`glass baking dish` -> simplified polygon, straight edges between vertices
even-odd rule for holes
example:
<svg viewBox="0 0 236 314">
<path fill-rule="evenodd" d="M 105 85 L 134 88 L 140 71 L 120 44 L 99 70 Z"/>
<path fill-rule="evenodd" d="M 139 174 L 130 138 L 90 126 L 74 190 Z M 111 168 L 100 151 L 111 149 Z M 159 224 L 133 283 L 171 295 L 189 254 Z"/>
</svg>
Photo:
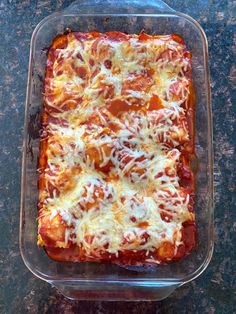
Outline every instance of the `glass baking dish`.
<svg viewBox="0 0 236 314">
<path fill-rule="evenodd" d="M 209 263 L 213 250 L 213 187 L 212 126 L 207 41 L 204 32 L 197 22 L 190 17 L 175 11 L 161 1 L 144 1 L 138 0 L 117 2 L 115 1 L 91 0 L 89 1 L 77 1 L 61 12 L 52 14 L 41 21 L 33 32 L 31 43 L 25 116 L 25 122 L 23 150 L 21 204 L 20 231 L 20 248 L 22 257 L 26 265 L 33 274 L 57 287 L 64 295 L 72 299 L 127 300 L 160 300 L 166 297 L 179 286 L 194 279 L 202 273 Z M 52 40 L 57 34 L 65 32 L 67 28 L 83 32 L 98 30 L 102 32 L 115 30 L 123 32 L 139 34 L 143 29 L 146 33 L 164 34 L 177 33 L 183 36 L 188 48 L 192 53 L 192 64 L 196 98 L 196 115 L 195 119 L 196 151 L 198 161 L 195 165 L 196 171 L 196 201 L 195 208 L 198 233 L 198 244 L 196 250 L 181 261 L 148 269 L 128 269 L 115 265 L 91 263 L 62 263 L 51 260 L 43 250 L 37 246 L 37 182 L 38 178 L 37 167 L 39 147 L 40 122 L 43 99 L 43 84 L 47 50 Z"/>
</svg>

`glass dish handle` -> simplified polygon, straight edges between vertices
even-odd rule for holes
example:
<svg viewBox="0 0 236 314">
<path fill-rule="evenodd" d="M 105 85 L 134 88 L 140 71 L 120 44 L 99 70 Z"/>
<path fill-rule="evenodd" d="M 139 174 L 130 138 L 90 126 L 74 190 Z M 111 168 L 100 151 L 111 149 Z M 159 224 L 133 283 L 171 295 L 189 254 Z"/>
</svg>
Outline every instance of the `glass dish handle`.
<svg viewBox="0 0 236 314">
<path fill-rule="evenodd" d="M 172 13 L 176 11 L 174 10 L 163 1 L 161 0 L 148 0 L 144 1 L 140 0 L 125 0 L 121 1 L 113 0 L 76 0 L 64 10 L 64 12 L 72 14 L 72 13 L 85 14 L 145 14 Z"/>
</svg>

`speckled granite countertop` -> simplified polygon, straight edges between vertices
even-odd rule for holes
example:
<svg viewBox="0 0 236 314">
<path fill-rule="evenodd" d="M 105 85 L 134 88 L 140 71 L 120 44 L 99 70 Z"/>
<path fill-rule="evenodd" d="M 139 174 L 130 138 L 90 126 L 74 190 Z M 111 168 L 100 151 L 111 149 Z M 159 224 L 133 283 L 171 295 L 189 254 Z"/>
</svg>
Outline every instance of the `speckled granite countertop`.
<svg viewBox="0 0 236 314">
<path fill-rule="evenodd" d="M 236 229 L 235 210 L 235 167 L 236 163 L 234 150 L 236 141 L 235 125 L 236 81 L 236 0 L 199 0 L 193 1 L 189 0 L 165 1 L 176 9 L 192 16 L 201 24 L 206 32 L 209 42 L 210 64 L 213 98 L 214 138 L 215 160 L 215 249 L 213 258 L 207 270 L 199 278 L 175 291 L 169 298 L 159 302 L 144 302 L 134 303 L 116 302 L 112 303 L 106 302 L 69 301 L 46 283 L 34 277 L 26 268 L 19 253 L 18 242 L 19 210 L 21 166 L 21 154 L 26 86 L 28 66 L 29 48 L 32 31 L 41 19 L 57 9 L 68 6 L 72 1 L 56 1 L 44 0 L 34 1 L 0 0 L 0 27 L 1 31 L 0 48 L 0 98 L 0 129 L 1 133 L 0 176 L 0 307 L 0 313 L 123 313 L 236 313 L 235 286 L 235 233 Z"/>
</svg>

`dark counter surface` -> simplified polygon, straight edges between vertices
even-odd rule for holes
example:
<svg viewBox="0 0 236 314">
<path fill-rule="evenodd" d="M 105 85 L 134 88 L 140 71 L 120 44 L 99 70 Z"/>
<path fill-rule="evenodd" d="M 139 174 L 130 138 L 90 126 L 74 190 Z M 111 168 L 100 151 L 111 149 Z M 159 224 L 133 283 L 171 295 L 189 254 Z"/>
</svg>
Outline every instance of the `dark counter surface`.
<svg viewBox="0 0 236 314">
<path fill-rule="evenodd" d="M 207 34 L 209 45 L 214 131 L 215 165 L 214 169 L 215 195 L 215 247 L 213 259 L 205 272 L 196 280 L 179 288 L 168 298 L 159 302 L 115 302 L 71 301 L 66 299 L 48 284 L 34 277 L 25 266 L 21 258 L 18 245 L 20 185 L 21 173 L 21 150 L 23 134 L 24 110 L 28 65 L 30 39 L 33 30 L 40 20 L 55 10 L 68 6 L 72 1 L 55 1 L 45 0 L 33 1 L 1 0 L 0 5 L 0 69 L 0 130 L 1 134 L 0 175 L 0 313 L 87 313 L 130 313 L 236 313 L 235 284 L 235 249 L 236 243 L 235 194 L 235 168 L 236 162 L 234 149 L 236 142 L 235 122 L 236 100 L 236 0 L 198 0 L 194 1 L 188 0 L 166 1 L 172 7 L 193 17 L 201 24 Z"/>
</svg>

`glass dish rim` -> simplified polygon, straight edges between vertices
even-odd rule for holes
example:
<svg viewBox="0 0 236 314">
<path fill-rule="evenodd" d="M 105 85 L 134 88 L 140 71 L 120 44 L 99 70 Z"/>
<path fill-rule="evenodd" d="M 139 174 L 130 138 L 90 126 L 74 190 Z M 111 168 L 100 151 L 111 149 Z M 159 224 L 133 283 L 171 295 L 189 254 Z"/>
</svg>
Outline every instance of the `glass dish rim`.
<svg viewBox="0 0 236 314">
<path fill-rule="evenodd" d="M 207 267 L 212 257 L 214 248 L 213 229 L 213 224 L 214 204 L 213 197 L 214 193 L 213 186 L 213 143 L 211 99 L 210 82 L 210 76 L 208 64 L 208 42 L 204 31 L 198 22 L 191 17 L 183 13 L 172 10 L 170 12 L 158 13 L 147 13 L 143 14 L 135 13 L 67 13 L 65 9 L 64 11 L 54 13 L 46 17 L 38 23 L 33 32 L 31 38 L 27 86 L 25 107 L 24 134 L 23 142 L 22 165 L 21 190 L 20 223 L 19 235 L 20 241 L 20 252 L 23 260 L 28 269 L 37 277 L 48 282 L 63 282 L 67 281 L 75 283 L 87 282 L 91 283 L 110 283 L 121 284 L 125 283 L 137 285 L 153 286 L 164 285 L 177 285 L 189 282 L 198 277 Z M 24 208 L 25 192 L 26 170 L 26 146 L 28 133 L 27 130 L 27 119 L 31 88 L 31 75 L 33 67 L 33 56 L 35 52 L 35 43 L 36 37 L 41 28 L 47 21 L 60 17 L 77 17 L 75 16 L 108 17 L 106 16 L 117 17 L 121 16 L 128 17 L 170 17 L 177 17 L 185 19 L 196 28 L 201 36 L 203 45 L 205 75 L 206 83 L 205 87 L 207 91 L 206 96 L 207 103 L 206 106 L 209 126 L 208 137 L 209 148 L 208 152 L 209 168 L 209 183 L 210 197 L 208 202 L 209 222 L 210 226 L 208 231 L 209 235 L 208 252 L 199 267 L 185 277 L 177 278 L 147 278 L 140 279 L 118 278 L 117 280 L 106 278 L 102 278 L 90 279 L 66 277 L 55 278 L 33 268 L 29 261 L 27 259 L 24 254 L 23 235 L 23 224 Z"/>
</svg>

